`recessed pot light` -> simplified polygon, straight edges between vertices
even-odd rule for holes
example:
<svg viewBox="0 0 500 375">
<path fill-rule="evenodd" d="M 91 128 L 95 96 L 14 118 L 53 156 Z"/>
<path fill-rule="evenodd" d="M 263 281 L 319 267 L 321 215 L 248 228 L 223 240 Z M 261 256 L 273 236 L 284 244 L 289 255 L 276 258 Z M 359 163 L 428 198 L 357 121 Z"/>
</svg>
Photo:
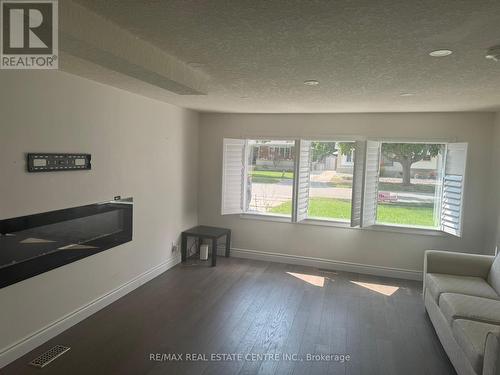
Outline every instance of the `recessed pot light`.
<svg viewBox="0 0 500 375">
<path fill-rule="evenodd" d="M 443 49 L 441 50 L 435 50 L 430 52 L 429 55 L 433 57 L 445 57 L 450 55 L 454 52 L 451 50 Z"/>
<path fill-rule="evenodd" d="M 306 85 L 309 86 L 314 86 L 319 85 L 319 81 L 315 80 L 307 80 L 303 82 L 305 86 Z"/>
<path fill-rule="evenodd" d="M 402 97 L 408 97 L 416 95 L 413 93 L 408 93 L 404 92 L 406 93 L 400 93 L 399 95 Z"/>
</svg>

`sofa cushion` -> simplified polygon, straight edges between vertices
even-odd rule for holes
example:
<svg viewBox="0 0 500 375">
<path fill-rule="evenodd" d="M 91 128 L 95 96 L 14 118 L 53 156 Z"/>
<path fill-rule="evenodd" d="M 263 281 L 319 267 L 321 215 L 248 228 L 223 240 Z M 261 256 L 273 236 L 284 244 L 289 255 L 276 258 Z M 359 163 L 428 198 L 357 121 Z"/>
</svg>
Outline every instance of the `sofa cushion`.
<svg viewBox="0 0 500 375">
<path fill-rule="evenodd" d="M 500 325 L 500 301 L 486 298 L 450 293 L 442 293 L 439 299 L 439 308 L 450 325 L 450 327 L 455 319 L 466 319 L 480 322 Z"/>
<path fill-rule="evenodd" d="M 488 282 L 499 295 L 500 293 L 500 256 L 498 255 L 497 255 L 493 263 L 488 276 Z"/>
<path fill-rule="evenodd" d="M 462 349 L 476 373 L 480 374 L 482 373 L 486 339 L 488 332 L 500 332 L 500 326 L 491 324 L 461 319 L 453 320 L 452 329 L 453 335 L 458 344 Z"/>
<path fill-rule="evenodd" d="M 494 289 L 481 277 L 459 276 L 445 274 L 431 273 L 427 273 L 425 282 L 426 288 L 431 294 L 436 302 L 437 303 L 441 294 L 444 293 L 455 293 L 467 295 L 477 296 L 495 299 L 500 299 L 500 298 Z"/>
</svg>

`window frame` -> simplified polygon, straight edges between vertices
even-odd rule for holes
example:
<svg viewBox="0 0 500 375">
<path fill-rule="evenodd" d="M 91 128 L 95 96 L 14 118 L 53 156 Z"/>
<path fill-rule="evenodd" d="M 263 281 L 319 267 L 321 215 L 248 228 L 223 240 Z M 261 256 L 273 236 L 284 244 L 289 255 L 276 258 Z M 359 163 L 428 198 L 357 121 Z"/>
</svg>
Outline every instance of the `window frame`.
<svg viewBox="0 0 500 375">
<path fill-rule="evenodd" d="M 243 200 L 245 205 L 240 214 L 240 217 L 251 218 L 255 219 L 260 217 L 265 218 L 269 221 L 285 222 L 292 223 L 293 221 L 293 210 L 295 205 L 294 198 L 294 193 L 292 188 L 292 213 L 289 215 L 264 212 L 250 211 L 246 211 L 246 203 L 249 198 L 247 195 L 248 191 L 245 187 L 242 195 L 244 195 Z M 270 141 L 268 142 L 278 141 L 293 142 L 293 147 L 297 147 L 297 139 L 292 139 L 284 137 L 248 137 L 243 139 L 246 141 L 246 148 L 244 162 L 244 178 L 248 180 L 249 172 L 249 162 L 251 150 L 250 148 L 256 145 L 249 142 L 253 141 Z M 271 158 L 277 150 L 279 155 L 282 148 L 285 155 L 285 148 L 281 146 L 277 146 L 268 146 L 268 153 Z M 295 184 L 295 165 L 297 161 L 295 155 L 293 158 L 283 159 L 288 161 L 293 160 L 294 165 L 293 172 L 294 174 L 292 184 Z M 260 155 L 260 147 L 258 153 Z M 291 154 L 291 149 L 288 150 Z"/>
<path fill-rule="evenodd" d="M 339 224 L 334 226 L 343 227 L 351 227 L 352 218 L 344 220 L 336 218 L 331 219 L 324 217 L 310 217 L 307 212 L 306 218 L 298 223 L 306 221 L 310 224 L 317 223 L 330 223 Z M 351 143 L 356 144 L 356 139 L 338 139 L 334 138 L 324 138 L 320 139 L 314 138 L 301 138 L 300 140 L 311 142 L 311 147 L 313 142 L 336 143 L 334 144 L 343 143 Z M 353 149 L 351 152 L 352 162 L 348 165 L 353 167 L 353 180 L 354 178 L 354 171 L 355 153 Z M 354 190 L 352 185 L 351 190 L 351 195 L 350 202 L 352 207 L 353 198 Z M 337 161 L 340 156 L 340 152 L 337 156 Z M 309 185 L 310 183 L 310 176 L 309 174 Z M 310 201 L 310 192 L 308 198 Z M 292 202 L 292 205 L 296 202 Z"/>
<path fill-rule="evenodd" d="M 449 142 L 439 141 L 424 141 L 422 140 L 414 141 L 410 139 L 402 140 L 388 140 L 380 139 L 380 152 L 381 168 L 386 164 L 382 162 L 384 157 L 381 150 L 382 150 L 383 144 L 397 143 L 410 144 L 419 144 L 440 145 L 444 146 L 443 154 L 441 156 L 441 170 L 439 173 L 439 177 L 436 178 L 437 184 L 436 183 L 435 197 L 433 211 L 433 215 L 437 224 L 435 227 L 429 227 L 416 225 L 389 223 L 379 222 L 376 214 L 374 227 L 401 228 L 420 231 L 435 231 L 442 232 L 441 227 L 441 207 L 442 203 L 441 192 L 442 187 L 439 180 L 444 175 L 445 163 Z M 394 166 L 394 162 L 392 162 L 390 166 Z M 377 206 L 379 205 L 378 198 L 377 200 Z M 381 184 L 379 180 L 378 185 Z"/>
<path fill-rule="evenodd" d="M 412 234 L 432 236 L 442 236 L 453 235 L 461 238 L 463 232 L 465 193 L 467 182 L 467 169 L 468 157 L 467 153 L 468 143 L 460 143 L 455 140 L 443 139 L 379 138 L 372 138 L 356 136 L 351 137 L 343 136 L 299 137 L 261 136 L 250 136 L 235 138 L 245 142 L 245 171 L 244 178 L 248 178 L 249 148 L 249 141 L 286 141 L 294 143 L 295 151 L 293 155 L 294 168 L 293 183 L 294 188 L 298 177 L 297 166 L 300 161 L 300 152 L 297 148 L 301 141 L 318 142 L 355 142 L 357 147 L 364 142 L 365 146 L 370 142 L 376 142 L 380 143 L 378 164 L 379 169 L 382 156 L 381 149 L 382 143 L 443 144 L 445 148 L 441 167 L 443 171 L 442 176 L 437 177 L 438 181 L 436 195 L 443 197 L 443 186 L 447 168 L 449 147 L 464 147 L 463 159 L 459 177 L 461 177 L 460 208 L 458 223 L 454 233 L 443 227 L 442 212 L 445 208 L 434 205 L 439 215 L 439 226 L 433 227 L 415 226 L 376 222 L 364 226 L 361 219 L 361 224 L 353 226 L 347 221 L 334 219 L 309 217 L 296 222 L 294 215 L 297 203 L 296 193 L 292 190 L 292 214 L 288 215 L 247 211 L 243 209 L 238 213 L 240 218 L 245 219 L 268 221 L 307 225 L 315 225 L 362 230 L 380 231 L 404 234 Z M 351 196 L 351 206 L 354 202 L 354 184 L 362 182 L 355 175 L 353 170 L 353 184 Z M 365 176 L 366 172 L 366 160 L 367 154 L 360 156 L 363 158 L 361 174 Z M 365 189 L 365 178 L 363 177 L 361 195 L 364 202 L 366 194 Z M 353 162 L 355 167 L 358 148 L 355 149 Z M 246 200 L 247 189 L 244 189 L 242 201 Z M 351 224 L 354 219 L 351 214 Z M 376 205 L 378 206 L 378 193 Z M 377 186 L 379 184 L 377 175 Z"/>
</svg>

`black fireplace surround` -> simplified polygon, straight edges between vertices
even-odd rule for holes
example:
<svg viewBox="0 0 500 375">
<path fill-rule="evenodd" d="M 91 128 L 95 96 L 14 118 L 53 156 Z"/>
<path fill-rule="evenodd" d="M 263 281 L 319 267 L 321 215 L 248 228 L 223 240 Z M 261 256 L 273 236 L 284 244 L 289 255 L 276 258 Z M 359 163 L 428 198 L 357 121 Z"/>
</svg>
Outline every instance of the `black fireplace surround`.
<svg viewBox="0 0 500 375">
<path fill-rule="evenodd" d="M 0 288 L 7 286 L 42 273 L 103 251 L 132 240 L 133 198 L 122 199 L 14 218 L 0 221 Z"/>
</svg>

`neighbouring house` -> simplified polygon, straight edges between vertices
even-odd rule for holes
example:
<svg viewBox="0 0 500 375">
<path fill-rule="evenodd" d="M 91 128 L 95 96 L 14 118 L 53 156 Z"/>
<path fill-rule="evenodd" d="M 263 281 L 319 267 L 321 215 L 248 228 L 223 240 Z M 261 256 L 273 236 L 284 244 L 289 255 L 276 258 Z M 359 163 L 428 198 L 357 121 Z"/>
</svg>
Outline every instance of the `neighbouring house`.
<svg viewBox="0 0 500 375">
<path fill-rule="evenodd" d="M 339 173 L 344 173 L 349 174 L 353 172 L 354 164 L 354 151 L 352 151 L 348 154 L 339 154 L 338 151 L 335 154 L 328 156 L 323 160 L 319 162 L 313 162 L 312 166 L 312 170 L 320 171 L 324 170 L 331 171 L 335 171 Z"/>
<path fill-rule="evenodd" d="M 354 150 L 351 153 L 346 155 L 342 154 L 329 156 L 325 158 L 322 162 L 313 163 L 313 170 L 333 170 L 339 173 L 353 173 L 354 163 Z M 419 179 L 436 179 L 436 172 L 439 168 L 440 158 L 428 156 L 424 160 L 414 163 L 411 168 L 411 177 Z M 403 172 L 401 164 L 397 162 L 393 161 L 383 155 L 380 165 L 380 177 L 401 177 Z"/>
<path fill-rule="evenodd" d="M 440 156 L 435 157 L 427 156 L 422 160 L 412 164 L 411 169 L 411 177 L 419 179 L 436 179 L 436 170 L 439 170 Z M 403 170 L 401 164 L 397 162 L 393 161 L 383 155 L 380 165 L 380 177 L 402 177 Z"/>
<path fill-rule="evenodd" d="M 293 170 L 294 160 L 294 150 L 295 146 L 292 142 L 286 141 L 273 141 L 260 144 L 255 142 L 252 154 L 252 158 L 255 166 L 259 169 L 272 170 L 285 170 L 289 171 Z M 326 170 L 335 171 L 339 173 L 353 173 L 355 152 L 353 151 L 346 155 L 338 153 L 327 157 L 320 162 L 312 162 L 312 170 L 319 171 Z M 434 157 L 428 156 L 423 160 L 412 164 L 411 173 L 412 178 L 432 179 L 436 178 L 435 171 L 438 169 L 439 157 Z M 380 165 L 380 177 L 402 177 L 402 167 L 400 163 L 393 161 L 383 155 Z"/>
<path fill-rule="evenodd" d="M 253 163 L 258 169 L 273 170 L 293 170 L 294 160 L 294 153 L 295 145 L 287 141 L 274 141 L 261 144 L 255 142 L 252 152 L 252 159 Z M 313 162 L 312 169 L 317 171 L 326 170 L 332 170 L 341 173 L 352 173 L 354 164 L 354 151 L 347 155 L 333 155 L 326 157 L 322 162 Z"/>
<path fill-rule="evenodd" d="M 286 141 L 271 141 L 273 142 L 259 143 L 255 143 L 252 150 L 252 159 L 253 163 L 258 169 L 273 170 L 283 170 L 292 171 L 294 168 L 294 150 L 295 148 L 294 143 Z"/>
<path fill-rule="evenodd" d="M 354 151 L 352 151 L 348 154 L 340 154 L 336 159 L 336 166 L 335 170 L 339 173 L 349 173 L 349 174 L 353 172 L 354 164 Z"/>
</svg>

